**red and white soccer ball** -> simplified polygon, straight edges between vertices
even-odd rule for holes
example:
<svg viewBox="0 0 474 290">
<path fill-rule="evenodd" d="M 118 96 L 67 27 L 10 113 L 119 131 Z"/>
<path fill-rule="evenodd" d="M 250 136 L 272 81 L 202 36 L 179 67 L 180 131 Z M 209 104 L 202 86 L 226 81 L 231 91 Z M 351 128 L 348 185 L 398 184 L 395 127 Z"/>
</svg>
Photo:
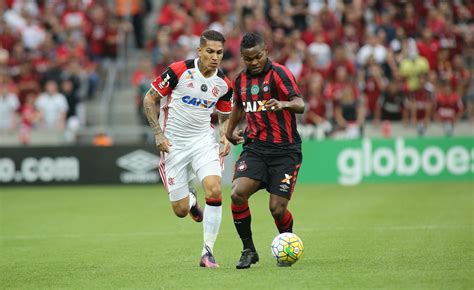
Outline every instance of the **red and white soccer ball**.
<svg viewBox="0 0 474 290">
<path fill-rule="evenodd" d="M 277 264 L 281 266 L 290 266 L 298 261 L 301 257 L 303 253 L 304 247 L 302 241 L 295 233 L 282 233 L 275 237 L 271 245 L 272 255 L 277 261 Z"/>
</svg>

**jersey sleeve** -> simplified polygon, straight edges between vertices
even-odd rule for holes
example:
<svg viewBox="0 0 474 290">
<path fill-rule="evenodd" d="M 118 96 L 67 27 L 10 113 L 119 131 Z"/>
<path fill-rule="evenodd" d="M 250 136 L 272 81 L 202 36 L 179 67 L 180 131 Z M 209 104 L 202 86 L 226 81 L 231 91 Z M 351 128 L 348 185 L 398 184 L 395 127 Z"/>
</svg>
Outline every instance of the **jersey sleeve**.
<svg viewBox="0 0 474 290">
<path fill-rule="evenodd" d="M 175 88 L 178 83 L 180 76 L 186 68 L 184 61 L 180 62 L 174 63 L 167 67 L 163 73 L 154 80 L 151 85 L 162 97 L 169 95 L 174 88 Z"/>
<path fill-rule="evenodd" d="M 228 89 L 227 92 L 220 97 L 216 104 L 216 110 L 221 113 L 228 114 L 231 112 L 232 108 L 232 99 L 233 91 L 232 86 L 228 78 L 226 76 L 224 79 Z"/>
<path fill-rule="evenodd" d="M 300 97 L 300 92 L 298 87 L 296 83 L 295 77 L 293 75 L 289 70 L 289 69 L 284 66 L 275 66 L 276 82 L 276 84 L 279 90 L 283 92 L 286 99 L 287 100 L 291 97 L 296 96 Z"/>
</svg>

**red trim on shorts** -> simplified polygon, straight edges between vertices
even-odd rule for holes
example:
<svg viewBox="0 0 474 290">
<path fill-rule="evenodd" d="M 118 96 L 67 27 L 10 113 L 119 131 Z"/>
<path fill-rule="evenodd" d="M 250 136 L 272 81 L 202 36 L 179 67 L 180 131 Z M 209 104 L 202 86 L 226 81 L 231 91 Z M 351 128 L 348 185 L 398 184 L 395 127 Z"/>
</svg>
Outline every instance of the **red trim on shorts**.
<svg viewBox="0 0 474 290">
<path fill-rule="evenodd" d="M 291 200 L 292 193 L 293 195 L 294 188 L 296 184 L 297 178 L 298 172 L 299 174 L 299 169 L 301 165 L 301 163 L 295 166 L 295 169 L 293 173 L 292 183 L 289 197 Z"/>
<path fill-rule="evenodd" d="M 165 154 L 164 152 L 160 152 L 160 157 L 159 172 L 164 185 L 167 192 L 169 192 L 166 178 L 165 167 Z"/>
<path fill-rule="evenodd" d="M 168 185 L 167 182 L 166 178 L 165 161 L 166 157 L 165 152 L 160 152 L 160 159 L 159 172 L 164 185 L 168 193 L 169 193 Z M 163 107 L 163 111 L 165 115 L 164 117 L 163 132 L 164 133 L 166 129 L 169 113 L 169 105 L 171 101 L 171 96 L 167 96 L 166 102 L 164 106 Z"/>
<path fill-rule="evenodd" d="M 165 113 L 163 129 L 163 133 L 165 132 L 167 124 L 169 113 L 169 105 L 171 102 L 171 96 L 168 96 L 166 100 L 166 102 L 164 106 L 163 107 L 163 112 Z"/>
</svg>

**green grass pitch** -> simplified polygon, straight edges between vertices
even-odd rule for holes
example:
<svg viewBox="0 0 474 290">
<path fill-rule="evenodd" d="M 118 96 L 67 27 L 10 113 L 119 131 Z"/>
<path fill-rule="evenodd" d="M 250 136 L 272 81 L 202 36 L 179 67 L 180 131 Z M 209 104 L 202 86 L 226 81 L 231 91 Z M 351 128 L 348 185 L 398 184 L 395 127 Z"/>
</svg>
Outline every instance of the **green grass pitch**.
<svg viewBox="0 0 474 290">
<path fill-rule="evenodd" d="M 332 185 L 297 185 L 290 207 L 295 219 L 294 231 L 303 239 L 305 250 L 302 259 L 291 268 L 277 268 L 271 255 L 270 244 L 277 232 L 268 209 L 268 194 L 260 190 L 250 201 L 254 238 L 261 261 L 248 270 L 235 270 L 235 263 L 240 256 L 241 244 L 231 219 L 229 189 L 225 187 L 223 218 L 220 235 L 215 247 L 215 255 L 222 268 L 216 269 L 205 269 L 198 267 L 201 252 L 202 226 L 190 218 L 178 219 L 173 215 L 164 189 L 160 186 L 109 186 L 0 188 L 0 289 L 191 289 L 458 289 L 474 289 L 474 182 L 436 182 L 401 184 L 369 184 L 352 187 L 343 187 Z"/>
</svg>

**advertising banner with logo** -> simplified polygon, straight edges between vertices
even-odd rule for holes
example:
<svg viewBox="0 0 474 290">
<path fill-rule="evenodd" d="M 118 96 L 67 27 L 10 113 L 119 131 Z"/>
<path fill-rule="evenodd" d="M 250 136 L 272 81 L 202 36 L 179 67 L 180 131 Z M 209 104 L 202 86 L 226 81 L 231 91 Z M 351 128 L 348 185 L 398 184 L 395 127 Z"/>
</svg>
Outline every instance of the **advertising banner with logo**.
<svg viewBox="0 0 474 290">
<path fill-rule="evenodd" d="M 368 139 L 349 141 L 345 140 L 307 141 L 303 144 L 303 162 L 297 182 L 306 183 L 338 183 L 344 185 L 353 185 L 365 182 L 380 182 L 446 180 L 474 180 L 474 137 L 454 137 L 452 138 L 409 138 L 387 139 Z"/>
<path fill-rule="evenodd" d="M 68 184 L 134 184 L 151 183 L 155 184 L 160 181 L 158 169 L 160 159 L 154 147 L 121 146 L 105 147 L 69 147 L 36 147 L 0 148 L 0 186 L 7 185 L 13 185 Z"/>
</svg>

